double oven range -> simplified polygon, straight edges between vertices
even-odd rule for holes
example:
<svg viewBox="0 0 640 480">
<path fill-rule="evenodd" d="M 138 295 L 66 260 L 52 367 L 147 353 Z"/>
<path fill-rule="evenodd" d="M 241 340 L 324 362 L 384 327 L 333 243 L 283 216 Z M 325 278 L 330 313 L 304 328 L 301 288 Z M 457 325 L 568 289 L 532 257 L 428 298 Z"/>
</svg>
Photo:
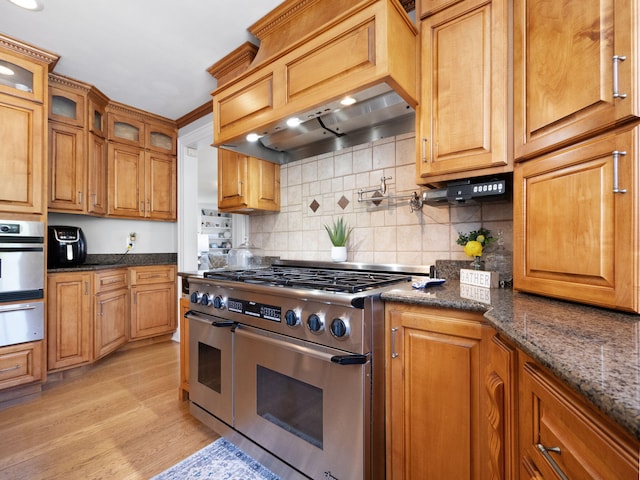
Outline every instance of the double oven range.
<svg viewBox="0 0 640 480">
<path fill-rule="evenodd" d="M 384 307 L 379 294 L 390 286 L 411 280 L 411 273 L 385 270 L 380 272 L 361 264 L 322 264 L 302 262 L 282 262 L 263 269 L 234 271 L 221 269 L 203 273 L 203 278 L 189 276 L 190 310 L 185 316 L 189 319 L 190 383 L 191 413 L 284 478 L 341 479 L 384 479 L 385 461 L 384 412 Z"/>
</svg>

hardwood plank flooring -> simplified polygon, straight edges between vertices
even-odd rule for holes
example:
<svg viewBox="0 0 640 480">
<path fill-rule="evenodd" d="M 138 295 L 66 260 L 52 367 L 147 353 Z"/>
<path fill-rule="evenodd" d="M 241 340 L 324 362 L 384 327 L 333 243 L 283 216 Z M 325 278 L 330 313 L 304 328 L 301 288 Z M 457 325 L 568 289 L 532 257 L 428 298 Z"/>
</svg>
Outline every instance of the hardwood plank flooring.
<svg viewBox="0 0 640 480">
<path fill-rule="evenodd" d="M 217 439 L 218 435 L 195 419 L 188 413 L 188 402 L 179 400 L 179 344 L 170 341 L 114 353 L 99 361 L 83 373 L 46 386 L 42 393 L 16 405 L 0 410 L 0 479 L 25 480 L 64 479 L 91 479 L 128 480 L 147 479 L 161 472 Z"/>
</svg>

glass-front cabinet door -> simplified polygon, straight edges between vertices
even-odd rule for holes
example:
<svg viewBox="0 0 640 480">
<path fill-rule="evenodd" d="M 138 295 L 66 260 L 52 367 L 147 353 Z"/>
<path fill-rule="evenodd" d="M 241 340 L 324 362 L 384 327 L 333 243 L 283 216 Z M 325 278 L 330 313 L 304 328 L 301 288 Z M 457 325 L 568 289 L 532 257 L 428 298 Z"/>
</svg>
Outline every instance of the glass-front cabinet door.
<svg viewBox="0 0 640 480">
<path fill-rule="evenodd" d="M 40 65 L 31 63 L 0 52 L 0 92 L 2 92 L 32 100 L 44 101 L 44 88 L 43 81 L 44 67 Z"/>
</svg>

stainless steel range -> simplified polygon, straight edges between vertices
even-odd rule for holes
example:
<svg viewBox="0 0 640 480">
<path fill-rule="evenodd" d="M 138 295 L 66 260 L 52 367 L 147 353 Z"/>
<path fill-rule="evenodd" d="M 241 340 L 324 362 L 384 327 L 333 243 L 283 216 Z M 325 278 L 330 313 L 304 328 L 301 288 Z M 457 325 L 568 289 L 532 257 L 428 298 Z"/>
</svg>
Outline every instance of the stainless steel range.
<svg viewBox="0 0 640 480">
<path fill-rule="evenodd" d="M 268 268 L 252 270 L 217 270 L 204 273 L 204 278 L 189 277 L 191 308 L 188 314 L 190 333 L 190 397 L 192 414 L 285 478 L 339 479 L 344 480 L 385 478 L 384 405 L 384 307 L 379 294 L 392 285 L 411 280 L 411 272 L 393 271 L 395 266 L 382 267 L 384 271 L 360 264 L 323 264 L 299 262 L 282 262 Z"/>
</svg>

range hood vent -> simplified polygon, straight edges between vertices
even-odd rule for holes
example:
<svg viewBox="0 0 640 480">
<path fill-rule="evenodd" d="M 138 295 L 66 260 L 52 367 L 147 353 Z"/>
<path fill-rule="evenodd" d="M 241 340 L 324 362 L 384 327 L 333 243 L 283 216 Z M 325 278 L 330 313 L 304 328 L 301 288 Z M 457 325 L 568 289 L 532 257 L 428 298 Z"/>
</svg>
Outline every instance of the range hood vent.
<svg viewBox="0 0 640 480">
<path fill-rule="evenodd" d="M 398 0 L 366 0 L 355 3 L 347 0 L 287 0 L 250 29 L 262 42 L 252 62 L 244 72 L 232 79 L 223 76 L 225 83 L 213 91 L 214 125 L 214 146 L 227 149 L 282 164 L 396 135 L 415 132 L 415 108 L 417 104 L 416 62 L 417 30 Z M 344 107 L 340 101 L 349 96 L 356 103 Z M 296 126 L 287 126 L 287 120 L 296 117 L 300 123 Z M 246 139 L 251 133 L 259 140 L 251 142 Z M 222 64 L 231 65 L 229 58 L 224 58 Z M 217 78 L 214 66 L 208 71 Z"/>
</svg>

